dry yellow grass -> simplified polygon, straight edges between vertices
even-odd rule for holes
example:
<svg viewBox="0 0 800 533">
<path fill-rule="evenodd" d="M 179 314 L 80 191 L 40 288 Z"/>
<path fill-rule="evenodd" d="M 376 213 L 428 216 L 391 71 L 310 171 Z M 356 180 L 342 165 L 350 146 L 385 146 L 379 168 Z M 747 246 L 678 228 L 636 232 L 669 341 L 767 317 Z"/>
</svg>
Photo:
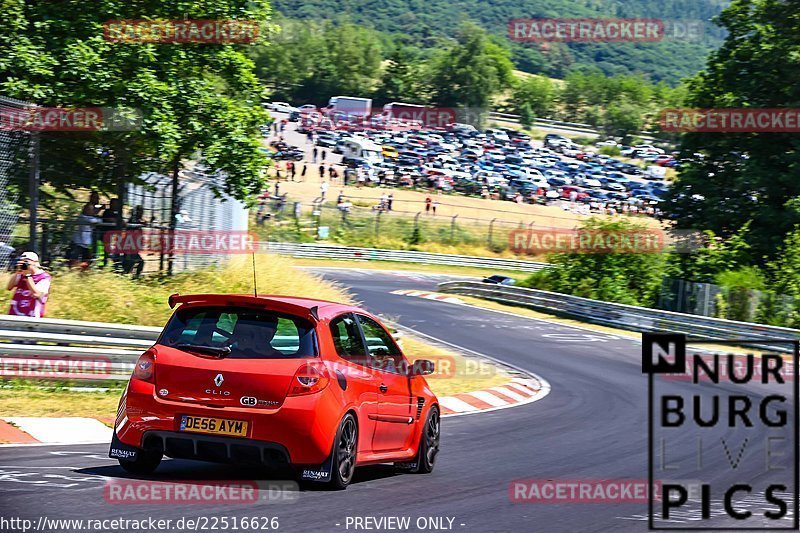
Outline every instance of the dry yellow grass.
<svg viewBox="0 0 800 533">
<path fill-rule="evenodd" d="M 162 326 L 171 313 L 166 300 L 171 293 L 250 293 L 252 289 L 252 268 L 250 257 L 234 257 L 223 267 L 176 275 L 170 278 L 133 280 L 127 277 L 101 271 L 79 272 L 60 272 L 55 275 L 48 310 L 48 317 Z M 95 417 L 107 422 L 113 419 L 120 392 L 71 392 L 66 390 L 38 389 L 27 386 L 0 390 L 0 416 Z M 446 395 L 499 385 L 510 379 L 503 371 L 491 364 L 479 364 L 456 353 L 406 336 L 403 342 L 406 354 L 412 359 L 429 358 L 443 364 L 451 364 L 454 371 L 445 376 L 435 375 L 430 377 L 430 385 L 437 395 Z M 279 294 L 312 297 L 347 303 L 357 303 L 345 290 L 310 273 L 296 268 L 291 260 L 271 255 L 257 258 L 257 277 L 260 294 Z M 12 293 L 6 292 L 4 297 L 7 301 Z"/>
<path fill-rule="evenodd" d="M 575 228 L 586 218 L 569 213 L 556 206 L 545 206 L 529 204 L 517 204 L 513 202 L 486 199 L 456 195 L 432 195 L 439 203 L 437 218 L 445 219 L 455 215 L 459 215 L 459 223 L 464 223 L 470 219 L 476 219 L 487 223 L 493 219 L 503 220 L 518 223 L 564 228 Z M 327 195 L 334 199 L 340 190 L 344 190 L 347 196 L 357 201 L 365 201 L 367 205 L 377 204 L 382 194 L 391 192 L 394 196 L 394 210 L 413 213 L 424 211 L 424 202 L 429 193 L 394 188 L 342 186 L 333 183 Z M 305 182 L 282 181 L 280 185 L 281 194 L 286 192 L 292 200 L 298 200 L 308 207 L 319 194 L 319 181 L 315 176 Z M 659 222 L 650 218 L 641 218 L 641 223 L 658 228 Z"/>
<path fill-rule="evenodd" d="M 47 305 L 47 317 L 56 318 L 162 326 L 171 313 L 167 300 L 171 293 L 253 293 L 253 276 L 251 258 L 243 256 L 233 257 L 225 266 L 188 273 L 177 274 L 169 278 L 149 277 L 137 280 L 103 271 L 90 271 L 83 273 L 72 271 L 57 272 L 53 279 L 50 298 Z M 350 303 L 353 299 L 345 290 L 331 283 L 325 282 L 310 273 L 293 268 L 291 260 L 273 255 L 258 255 L 257 260 L 257 277 L 259 293 L 301 296 Z M 2 305 L 7 305 L 11 292 L 4 292 Z"/>
<path fill-rule="evenodd" d="M 473 391 L 506 384 L 511 380 L 511 376 L 500 367 L 490 362 L 473 358 L 467 358 L 451 350 L 431 345 L 414 338 L 407 336 L 402 339 L 403 350 L 411 361 L 419 359 L 428 359 L 434 361 L 436 369 L 434 373 L 426 378 L 431 388 L 438 397 Z"/>
</svg>

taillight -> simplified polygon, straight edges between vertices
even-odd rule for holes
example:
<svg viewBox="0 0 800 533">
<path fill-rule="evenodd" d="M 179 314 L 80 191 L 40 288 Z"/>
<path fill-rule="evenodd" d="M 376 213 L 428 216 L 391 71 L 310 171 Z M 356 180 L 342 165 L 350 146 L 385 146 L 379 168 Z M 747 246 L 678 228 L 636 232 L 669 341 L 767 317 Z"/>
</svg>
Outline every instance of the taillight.
<svg viewBox="0 0 800 533">
<path fill-rule="evenodd" d="M 133 377 L 143 381 L 154 383 L 155 361 L 154 353 L 152 351 L 148 350 L 140 356 L 135 365 L 133 372 Z"/>
<path fill-rule="evenodd" d="M 298 369 L 293 378 L 287 396 L 296 396 L 310 394 L 318 392 L 326 388 L 330 381 L 328 373 L 324 365 L 317 363 L 309 363 Z"/>
</svg>

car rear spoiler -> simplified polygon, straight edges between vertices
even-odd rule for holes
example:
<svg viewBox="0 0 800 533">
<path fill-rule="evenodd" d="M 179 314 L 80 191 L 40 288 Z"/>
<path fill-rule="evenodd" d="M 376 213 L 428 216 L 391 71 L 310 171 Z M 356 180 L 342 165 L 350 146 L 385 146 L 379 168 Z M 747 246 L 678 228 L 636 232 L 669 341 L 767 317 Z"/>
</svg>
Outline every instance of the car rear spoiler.
<svg viewBox="0 0 800 533">
<path fill-rule="evenodd" d="M 285 312 L 296 315 L 310 318 L 317 322 L 319 321 L 318 306 L 308 307 L 273 299 L 270 295 L 258 296 L 231 294 L 201 294 L 181 295 L 176 293 L 169 296 L 168 302 L 171 309 L 180 304 L 240 305 L 250 306 Z"/>
</svg>

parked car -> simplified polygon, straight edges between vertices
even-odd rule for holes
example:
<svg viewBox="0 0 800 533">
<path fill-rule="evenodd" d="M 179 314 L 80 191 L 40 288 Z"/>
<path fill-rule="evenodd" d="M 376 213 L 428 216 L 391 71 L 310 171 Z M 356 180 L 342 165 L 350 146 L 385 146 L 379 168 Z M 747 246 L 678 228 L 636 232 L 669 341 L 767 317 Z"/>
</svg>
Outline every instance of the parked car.
<svg viewBox="0 0 800 533">
<path fill-rule="evenodd" d="M 266 104 L 267 109 L 277 112 L 286 113 L 290 113 L 297 110 L 297 108 L 292 106 L 286 102 L 273 102 Z"/>
</svg>

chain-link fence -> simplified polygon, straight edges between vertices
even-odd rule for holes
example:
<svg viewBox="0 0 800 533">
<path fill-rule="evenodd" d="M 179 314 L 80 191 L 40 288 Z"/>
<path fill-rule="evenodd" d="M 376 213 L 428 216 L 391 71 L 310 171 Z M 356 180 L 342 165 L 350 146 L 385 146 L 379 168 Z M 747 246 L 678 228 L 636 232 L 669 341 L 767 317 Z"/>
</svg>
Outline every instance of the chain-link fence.
<svg viewBox="0 0 800 533">
<path fill-rule="evenodd" d="M 30 172 L 31 142 L 31 133 L 8 129 L 0 126 L 0 268 L 6 269 L 15 252 L 13 239 L 19 216 L 19 209 L 17 205 L 17 197 L 10 184 L 15 181 L 15 173 Z M 0 96 L 0 116 L 20 110 L 31 106 L 31 104 L 18 100 Z"/>
<path fill-rule="evenodd" d="M 309 205 L 300 205 L 287 197 L 273 197 L 263 201 L 256 215 L 256 233 L 264 240 L 287 242 L 310 242 L 319 241 L 357 246 L 405 249 L 424 248 L 429 251 L 453 251 L 457 249 L 462 252 L 480 254 L 488 250 L 495 253 L 509 252 L 512 232 L 516 230 L 543 229 L 548 227 L 499 218 L 485 219 L 459 215 L 444 216 L 432 208 L 415 211 L 389 209 L 387 204 L 381 205 L 376 201 L 372 207 L 355 205 L 350 202 L 337 203 L 316 201 Z"/>
</svg>

